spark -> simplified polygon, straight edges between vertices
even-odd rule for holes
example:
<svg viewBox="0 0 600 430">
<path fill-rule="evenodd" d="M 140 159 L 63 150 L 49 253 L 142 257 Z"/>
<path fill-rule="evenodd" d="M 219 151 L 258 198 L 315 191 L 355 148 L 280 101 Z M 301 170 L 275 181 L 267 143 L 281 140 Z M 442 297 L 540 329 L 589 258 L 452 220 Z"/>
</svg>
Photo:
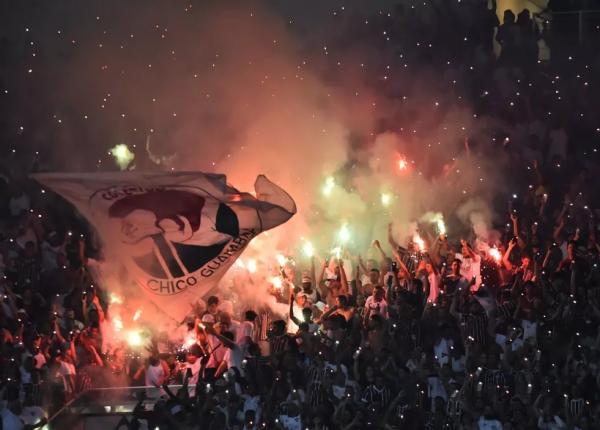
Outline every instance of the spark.
<svg viewBox="0 0 600 430">
<path fill-rule="evenodd" d="M 489 254 L 496 262 L 498 264 L 500 263 L 502 256 L 500 251 L 494 246 L 495 247 L 491 248 L 490 247 Z"/>
<path fill-rule="evenodd" d="M 334 189 L 336 184 L 335 183 L 335 179 L 331 176 L 330 176 L 326 178 L 325 183 L 323 186 L 322 191 L 323 195 L 328 196 L 326 197 L 330 196 Z"/>
<path fill-rule="evenodd" d="M 113 304 L 121 304 L 123 303 L 123 299 L 121 297 L 114 293 L 111 293 L 110 296 L 110 303 Z"/>
<path fill-rule="evenodd" d="M 341 247 L 338 246 L 338 247 L 333 248 L 331 252 L 332 252 L 333 255 L 335 255 L 336 259 L 340 259 L 341 257 Z"/>
<path fill-rule="evenodd" d="M 341 227 L 338 233 L 338 238 L 340 242 L 340 243 L 344 244 L 348 242 L 349 241 L 351 237 L 351 233 L 347 223 L 344 223 Z"/>
<path fill-rule="evenodd" d="M 272 277 L 270 280 L 270 282 L 276 290 L 281 290 L 283 286 L 282 280 L 281 278 L 277 276 L 278 277 Z"/>
<path fill-rule="evenodd" d="M 112 321 L 115 331 L 121 331 L 123 328 L 123 324 L 121 318 L 118 316 L 116 316 L 112 318 Z"/>
<path fill-rule="evenodd" d="M 391 206 L 390 205 L 392 201 L 392 195 L 389 193 L 382 193 L 381 196 L 381 204 L 385 207 Z"/>
<path fill-rule="evenodd" d="M 440 235 L 446 235 L 446 227 L 443 219 L 441 218 L 436 221 L 438 230 Z"/>
<path fill-rule="evenodd" d="M 408 164 L 405 158 L 400 158 L 402 159 L 398 160 L 398 169 L 401 171 L 406 171 L 408 167 Z"/>
<path fill-rule="evenodd" d="M 277 261 L 279 265 L 279 266 L 283 266 L 286 264 L 287 258 L 282 254 L 277 254 L 276 257 Z"/>
<path fill-rule="evenodd" d="M 140 318 L 142 311 L 141 309 L 137 309 L 133 317 L 133 321 L 137 321 Z"/>
<path fill-rule="evenodd" d="M 129 345 L 133 347 L 137 347 L 142 345 L 143 341 L 142 337 L 139 331 L 135 330 L 134 330 L 127 332 L 127 341 Z"/>
<path fill-rule="evenodd" d="M 439 214 L 436 214 L 434 219 L 432 220 L 436 225 L 439 235 L 444 236 L 446 235 L 447 231 L 443 216 L 441 213 L 437 213 Z"/>
<path fill-rule="evenodd" d="M 184 342 L 183 346 L 184 346 L 186 350 L 196 343 L 196 340 L 194 336 L 193 335 L 189 335 Z"/>
<path fill-rule="evenodd" d="M 419 252 L 423 252 L 426 250 L 424 241 L 420 236 L 418 233 L 415 233 L 413 237 L 413 241 L 416 246 L 416 247 Z"/>
<path fill-rule="evenodd" d="M 309 258 L 314 256 L 314 247 L 310 241 L 305 241 L 304 245 L 303 246 L 303 251 L 306 257 L 310 257 Z"/>
<path fill-rule="evenodd" d="M 120 167 L 121 170 L 125 170 L 134 159 L 136 155 L 131 151 L 127 145 L 123 144 L 118 144 L 110 150 L 110 153 L 115 159 L 116 164 Z"/>
<path fill-rule="evenodd" d="M 256 260 L 252 259 L 248 260 L 246 267 L 249 272 L 251 273 L 255 273 L 257 270 L 257 264 Z"/>
</svg>

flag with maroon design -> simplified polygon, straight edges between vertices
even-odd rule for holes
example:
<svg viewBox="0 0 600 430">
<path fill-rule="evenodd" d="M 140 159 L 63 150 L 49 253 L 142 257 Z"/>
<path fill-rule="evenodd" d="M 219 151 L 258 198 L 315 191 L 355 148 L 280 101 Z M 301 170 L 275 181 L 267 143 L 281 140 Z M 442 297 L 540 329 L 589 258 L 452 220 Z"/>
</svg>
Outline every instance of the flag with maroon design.
<svg viewBox="0 0 600 430">
<path fill-rule="evenodd" d="M 35 179 L 72 203 L 96 228 L 105 246 L 116 253 L 144 293 L 161 309 L 171 317 L 179 320 L 187 313 L 190 304 L 207 295 L 255 235 L 284 223 L 296 213 L 295 201 L 284 191 L 261 174 L 255 182 L 256 197 L 249 193 L 241 192 L 227 184 L 225 176 L 195 172 L 145 173 L 132 172 L 76 174 L 51 173 L 33 175 Z"/>
</svg>

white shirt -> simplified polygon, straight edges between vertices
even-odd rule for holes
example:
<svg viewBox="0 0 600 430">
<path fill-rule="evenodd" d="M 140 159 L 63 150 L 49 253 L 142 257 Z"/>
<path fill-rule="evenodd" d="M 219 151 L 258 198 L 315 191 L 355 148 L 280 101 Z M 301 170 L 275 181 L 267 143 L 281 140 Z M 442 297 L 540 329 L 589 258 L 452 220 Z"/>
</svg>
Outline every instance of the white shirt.
<svg viewBox="0 0 600 430">
<path fill-rule="evenodd" d="M 547 422 L 543 421 L 543 417 L 539 417 L 537 425 L 538 429 L 543 430 L 559 430 L 566 429 L 567 427 L 565 423 L 557 416 L 555 416 L 557 415 L 553 416 L 551 421 Z"/>
<path fill-rule="evenodd" d="M 260 396 L 241 395 L 244 400 L 243 411 L 244 416 L 247 410 L 252 410 L 255 412 L 255 421 L 259 422 L 261 413 L 260 402 Z"/>
<path fill-rule="evenodd" d="M 227 363 L 227 367 L 230 368 L 236 367 L 239 370 L 242 377 L 244 374 L 242 367 L 243 353 L 242 349 L 235 343 L 232 348 L 225 347 L 225 352 L 223 360 Z"/>
<path fill-rule="evenodd" d="M 239 328 L 237 331 L 236 343 L 241 346 L 246 345 L 246 338 L 250 338 L 252 342 L 254 339 L 254 324 L 249 321 L 245 321 L 240 324 Z"/>
<path fill-rule="evenodd" d="M 208 352 L 211 353 L 207 363 L 206 368 L 217 368 L 220 363 L 223 359 L 225 352 L 225 347 L 221 343 L 218 338 L 213 335 L 208 334 L 207 338 L 210 349 Z"/>
<path fill-rule="evenodd" d="M 47 241 L 43 241 L 41 245 L 41 271 L 47 271 L 58 268 L 58 263 L 57 258 L 61 250 L 61 246 L 52 247 Z"/>
<path fill-rule="evenodd" d="M 15 430 L 22 430 L 24 427 L 24 425 L 20 418 L 7 408 L 4 408 L 1 413 L 2 424 L 2 428 L 6 430 L 6 429 Z"/>
<path fill-rule="evenodd" d="M 434 346 L 434 352 L 436 359 L 441 367 L 449 362 L 449 352 L 450 346 L 453 346 L 453 341 L 450 339 L 441 338 L 439 342 Z"/>
<path fill-rule="evenodd" d="M 381 314 L 386 320 L 389 316 L 388 311 L 388 306 L 386 301 L 382 298 L 378 303 L 372 295 L 367 298 L 365 305 L 365 313 L 370 309 L 371 312 L 370 315 Z"/>
<path fill-rule="evenodd" d="M 535 340 L 537 336 L 537 323 L 535 322 L 531 322 L 527 320 L 521 320 L 521 325 L 523 329 L 523 340 L 528 340 L 526 339 L 532 338 Z"/>
<path fill-rule="evenodd" d="M 285 415 L 280 415 L 278 418 L 280 423 L 284 429 L 289 430 L 302 430 L 302 426 L 300 414 L 294 417 L 292 417 Z"/>
<path fill-rule="evenodd" d="M 437 397 L 442 397 L 446 403 L 448 399 L 446 390 L 440 378 L 436 376 L 431 376 L 427 378 L 428 390 L 428 398 L 433 400 Z M 433 413 L 435 406 L 435 402 L 431 401 L 431 410 Z"/>
<path fill-rule="evenodd" d="M 165 373 L 163 368 L 160 362 L 157 366 L 149 365 L 145 373 L 145 385 L 148 386 L 160 385 L 164 379 Z"/>
<path fill-rule="evenodd" d="M 184 372 L 185 375 L 190 368 L 192 375 L 188 382 L 190 386 L 195 385 L 198 383 L 199 378 L 199 374 L 201 366 L 201 362 L 199 358 L 193 363 L 191 364 L 186 362 Z"/>
<path fill-rule="evenodd" d="M 20 369 L 21 383 L 22 384 L 30 384 L 32 380 L 32 376 L 30 372 L 29 372 L 22 366 L 20 366 L 19 371 Z"/>
<path fill-rule="evenodd" d="M 72 388 L 68 381 L 69 375 L 75 376 L 76 374 L 75 366 L 72 364 L 61 360 L 60 367 L 58 370 L 59 377 L 60 375 L 63 380 L 64 387 L 66 392 L 71 392 Z"/>
<path fill-rule="evenodd" d="M 23 407 L 20 418 L 25 424 L 30 425 L 34 425 L 40 422 L 44 418 L 46 417 L 45 411 L 41 407 L 37 406 L 29 406 Z"/>
<path fill-rule="evenodd" d="M 427 301 L 429 303 L 436 303 L 440 292 L 439 286 L 440 280 L 440 275 L 433 272 L 427 275 L 429 286 L 429 295 Z"/>
<path fill-rule="evenodd" d="M 479 430 L 502 430 L 503 428 L 501 422 L 495 419 L 491 420 L 488 420 L 481 416 L 478 421 L 478 426 Z"/>
<path fill-rule="evenodd" d="M 300 321 L 304 321 L 303 315 L 302 312 L 302 308 L 299 307 L 295 301 L 292 308 L 293 316 Z M 296 333 L 299 327 L 294 322 L 291 318 L 288 318 L 287 332 L 290 333 Z"/>
<path fill-rule="evenodd" d="M 481 272 L 480 274 L 481 257 L 475 253 L 475 258 L 469 257 L 465 257 L 461 254 L 456 254 L 456 258 L 462 261 L 460 273 L 465 278 L 470 282 L 474 276 L 476 280 L 475 285 L 477 290 L 481 282 Z"/>
</svg>

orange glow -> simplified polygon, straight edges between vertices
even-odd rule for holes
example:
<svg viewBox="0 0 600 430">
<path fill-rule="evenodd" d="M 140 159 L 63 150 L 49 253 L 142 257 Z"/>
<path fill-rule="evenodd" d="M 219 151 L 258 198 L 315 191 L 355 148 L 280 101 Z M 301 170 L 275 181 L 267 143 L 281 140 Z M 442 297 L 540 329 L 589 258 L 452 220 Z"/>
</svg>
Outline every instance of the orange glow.
<svg viewBox="0 0 600 430">
<path fill-rule="evenodd" d="M 499 250 L 495 247 L 491 248 L 490 247 L 489 254 L 493 259 L 494 259 L 497 264 L 499 264 L 502 258 L 502 256 Z"/>
<path fill-rule="evenodd" d="M 426 250 L 424 241 L 417 232 L 413 237 L 413 241 L 417 250 L 420 252 L 424 252 Z"/>
</svg>

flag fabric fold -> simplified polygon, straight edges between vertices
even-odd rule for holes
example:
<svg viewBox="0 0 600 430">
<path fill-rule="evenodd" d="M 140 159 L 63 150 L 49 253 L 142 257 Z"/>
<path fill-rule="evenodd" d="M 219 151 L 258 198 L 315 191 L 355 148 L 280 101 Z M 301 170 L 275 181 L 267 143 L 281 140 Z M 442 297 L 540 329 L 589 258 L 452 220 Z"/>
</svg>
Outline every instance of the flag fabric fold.
<svg viewBox="0 0 600 430">
<path fill-rule="evenodd" d="M 274 228 L 288 221 L 296 212 L 296 206 L 292 198 L 282 189 L 260 174 L 255 183 L 256 197 L 249 193 L 243 193 L 228 184 L 224 175 L 195 172 L 146 173 L 129 172 L 84 173 L 50 173 L 33 175 L 34 179 L 63 197 L 76 207 L 98 231 L 104 246 L 117 255 L 139 287 L 159 308 L 172 318 L 179 320 L 190 310 L 189 305 L 206 296 L 210 292 L 252 239 L 261 232 Z"/>
</svg>

